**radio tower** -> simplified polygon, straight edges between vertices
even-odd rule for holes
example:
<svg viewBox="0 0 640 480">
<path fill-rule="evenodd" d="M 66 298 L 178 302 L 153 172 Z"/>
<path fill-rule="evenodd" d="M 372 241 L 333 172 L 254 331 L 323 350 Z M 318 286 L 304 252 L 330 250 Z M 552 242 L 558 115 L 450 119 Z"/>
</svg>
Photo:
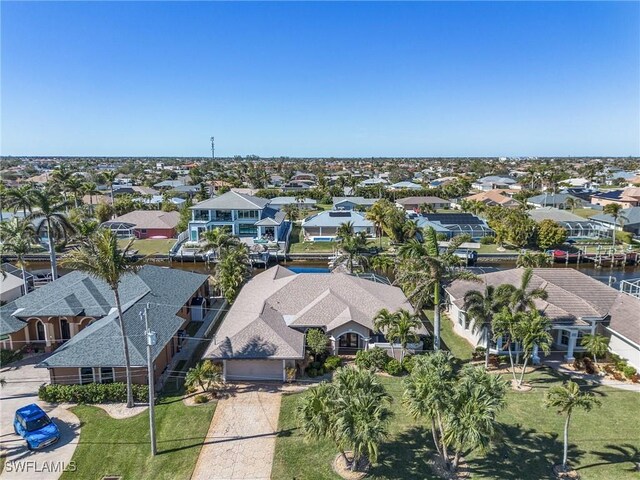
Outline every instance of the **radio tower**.
<svg viewBox="0 0 640 480">
<path fill-rule="evenodd" d="M 211 138 L 210 136 L 211 147 L 212 161 L 215 161 L 215 143 L 213 135 Z"/>
</svg>

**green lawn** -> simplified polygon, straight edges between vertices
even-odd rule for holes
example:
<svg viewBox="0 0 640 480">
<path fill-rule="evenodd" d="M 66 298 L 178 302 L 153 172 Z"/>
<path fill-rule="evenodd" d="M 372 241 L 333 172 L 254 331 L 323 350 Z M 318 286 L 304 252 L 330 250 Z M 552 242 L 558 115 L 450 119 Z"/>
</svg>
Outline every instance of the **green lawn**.
<svg viewBox="0 0 640 480">
<path fill-rule="evenodd" d="M 572 211 L 575 215 L 577 215 L 585 218 L 589 218 L 597 214 L 602 213 L 601 210 L 599 210 L 588 208 L 577 208 Z"/>
<path fill-rule="evenodd" d="M 471 360 L 474 348 L 469 342 L 454 332 L 452 320 L 443 312 L 441 312 L 441 344 L 442 348 L 450 351 L 453 355 L 455 357 L 463 361 Z M 434 313 L 432 308 L 428 310 L 424 310 L 425 315 L 433 327 L 433 319 Z M 429 331 L 433 331 L 432 327 Z"/>
<path fill-rule="evenodd" d="M 521 249 L 508 246 L 504 246 L 504 251 L 498 251 L 499 245 L 495 244 L 491 244 L 485 245 L 481 244 L 478 250 L 477 248 L 478 253 L 489 253 L 510 254 L 508 253 L 514 254 L 518 254 Z"/>
<path fill-rule="evenodd" d="M 139 255 L 168 254 L 171 247 L 176 243 L 176 239 L 136 239 L 131 247 L 132 250 L 137 250 Z M 119 241 L 119 246 L 125 246 L 129 241 L 124 239 Z"/>
<path fill-rule="evenodd" d="M 478 479 L 516 478 L 524 480 L 535 480 L 550 478 L 550 467 L 561 459 L 563 418 L 542 405 L 544 394 L 550 386 L 561 383 L 561 379 L 553 371 L 541 370 L 528 376 L 528 381 L 534 384 L 534 389 L 526 393 L 508 392 L 507 408 L 499 416 L 501 433 L 493 449 L 485 456 L 474 454 L 468 456 L 472 477 Z M 640 420 L 636 414 L 639 398 L 638 394 L 604 387 L 592 389 L 603 403 L 603 407 L 590 413 L 578 412 L 574 413 L 570 435 L 570 459 L 584 480 L 637 479 L 633 461 L 638 461 Z M 379 463 L 373 466 L 369 479 L 436 479 L 425 462 L 433 448 L 427 422 L 410 418 L 401 403 L 402 387 L 400 378 L 380 377 L 394 399 L 393 408 L 395 414 L 390 423 L 390 439 L 380 447 Z M 340 479 L 333 472 L 330 465 L 337 452 L 330 442 L 305 442 L 297 429 L 294 412 L 301 393 L 283 396 L 279 425 L 281 433 L 277 440 L 272 479 Z"/>
<path fill-rule="evenodd" d="M 79 418 L 82 425 L 79 443 L 72 459 L 77 467 L 77 471 L 64 473 L 61 479 L 97 479 L 107 475 L 119 475 L 124 480 L 161 479 L 186 479 L 190 478 L 215 409 L 215 403 L 186 407 L 179 396 L 173 396 L 162 399 L 156 409 L 156 421 L 158 444 L 158 455 L 153 459 L 150 454 L 149 431 L 149 417 L 146 411 L 132 418 L 117 420 L 112 418 L 100 408 L 84 405 L 76 406 L 72 410 Z"/>
</svg>

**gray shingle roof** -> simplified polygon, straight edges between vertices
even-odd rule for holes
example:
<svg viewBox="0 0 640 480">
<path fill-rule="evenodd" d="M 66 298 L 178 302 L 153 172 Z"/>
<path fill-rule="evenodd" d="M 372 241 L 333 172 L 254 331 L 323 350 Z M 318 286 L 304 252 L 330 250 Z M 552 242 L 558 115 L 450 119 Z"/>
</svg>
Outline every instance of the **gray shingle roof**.
<svg viewBox="0 0 640 480">
<path fill-rule="evenodd" d="M 547 219 L 553 220 L 557 222 L 584 223 L 589 223 L 589 219 L 574 214 L 567 210 L 563 210 L 552 207 L 544 207 L 531 210 L 527 212 L 530 217 L 537 222 Z"/>
<path fill-rule="evenodd" d="M 304 334 L 295 328 L 314 327 L 324 327 L 329 331 L 348 322 L 355 322 L 369 329 L 373 329 L 373 319 L 378 311 L 383 308 L 394 310 L 402 308 L 413 311 L 407 299 L 399 288 L 340 273 L 316 274 L 296 274 L 281 266 L 276 266 L 256 276 L 245 285 L 227 315 L 216 336 L 216 340 L 210 346 L 204 356 L 210 358 L 302 358 L 304 354 Z"/>
<path fill-rule="evenodd" d="M 630 207 L 632 208 L 623 209 L 621 212 L 621 216 L 624 216 L 623 224 L 624 226 L 639 224 L 640 222 L 640 207 Z M 592 217 L 592 219 L 600 222 L 607 223 L 612 225 L 614 224 L 614 220 L 612 216 L 607 214 L 599 214 Z"/>
<path fill-rule="evenodd" d="M 146 346 L 144 332 L 144 324 L 139 317 L 139 312 L 150 302 L 149 319 L 152 330 L 157 334 L 157 343 L 152 349 L 152 355 L 155 359 L 178 330 L 185 319 L 176 315 L 182 307 L 206 280 L 209 276 L 179 270 L 147 265 L 130 278 L 136 278 L 147 288 L 144 293 L 135 298 L 128 294 L 129 301 L 123 301 L 123 315 L 130 353 L 131 366 L 146 366 Z M 124 353 L 117 314 L 115 311 L 82 330 L 38 366 L 43 367 L 124 366 Z M 124 281 L 120 291 L 122 295 L 126 293 Z M 55 285 L 59 280 L 50 284 Z"/>
<path fill-rule="evenodd" d="M 213 209 L 236 210 L 251 210 L 262 209 L 269 203 L 268 199 L 258 197 L 244 194 L 233 191 L 229 191 L 220 196 L 205 200 L 191 207 L 193 209 Z"/>
<path fill-rule="evenodd" d="M 302 227 L 313 227 L 317 226 L 328 227 L 338 227 L 343 224 L 348 222 L 352 222 L 354 227 L 372 227 L 373 223 L 365 218 L 365 216 L 352 210 L 346 210 L 344 211 L 328 211 L 322 212 L 307 218 L 302 223 Z"/>
</svg>

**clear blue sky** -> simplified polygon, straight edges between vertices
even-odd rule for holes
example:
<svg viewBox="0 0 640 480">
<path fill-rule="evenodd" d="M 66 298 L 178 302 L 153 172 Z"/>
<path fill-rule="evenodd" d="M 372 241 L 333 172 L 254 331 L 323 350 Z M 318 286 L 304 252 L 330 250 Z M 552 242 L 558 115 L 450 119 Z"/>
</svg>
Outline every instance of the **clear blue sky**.
<svg viewBox="0 0 640 480">
<path fill-rule="evenodd" d="M 154 3 L 2 2 L 1 138 L 3 154 L 64 155 L 209 155 L 209 136 L 215 135 L 218 155 L 310 156 L 461 155 L 634 155 L 640 154 L 640 6 L 639 2 L 539 3 Z"/>
</svg>

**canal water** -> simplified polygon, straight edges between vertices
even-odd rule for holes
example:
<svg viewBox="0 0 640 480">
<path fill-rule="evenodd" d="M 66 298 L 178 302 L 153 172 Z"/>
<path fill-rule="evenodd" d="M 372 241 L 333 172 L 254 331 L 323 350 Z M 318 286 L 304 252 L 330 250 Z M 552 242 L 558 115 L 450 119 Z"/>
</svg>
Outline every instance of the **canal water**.
<svg viewBox="0 0 640 480">
<path fill-rule="evenodd" d="M 576 269 L 598 280 L 608 284 L 617 289 L 620 281 L 640 278 L 640 266 L 630 266 L 613 268 L 609 267 L 598 268 L 590 264 L 552 264 L 552 268 L 571 268 Z M 297 273 L 321 273 L 329 271 L 327 261 L 319 261 L 295 260 L 297 261 L 279 262 L 283 265 Z M 212 273 L 212 266 L 202 262 L 182 262 L 176 261 L 172 262 L 168 261 L 153 261 L 153 265 L 176 268 L 201 273 Z M 484 270 L 490 271 L 515 268 L 515 262 L 504 261 L 498 262 L 485 262 L 479 261 L 476 265 L 479 274 Z M 26 268 L 33 273 L 46 273 L 50 271 L 50 266 L 48 262 L 29 262 Z M 255 268 L 254 274 L 261 272 L 265 268 Z M 64 269 L 59 268 L 60 275 L 68 272 Z"/>
</svg>

